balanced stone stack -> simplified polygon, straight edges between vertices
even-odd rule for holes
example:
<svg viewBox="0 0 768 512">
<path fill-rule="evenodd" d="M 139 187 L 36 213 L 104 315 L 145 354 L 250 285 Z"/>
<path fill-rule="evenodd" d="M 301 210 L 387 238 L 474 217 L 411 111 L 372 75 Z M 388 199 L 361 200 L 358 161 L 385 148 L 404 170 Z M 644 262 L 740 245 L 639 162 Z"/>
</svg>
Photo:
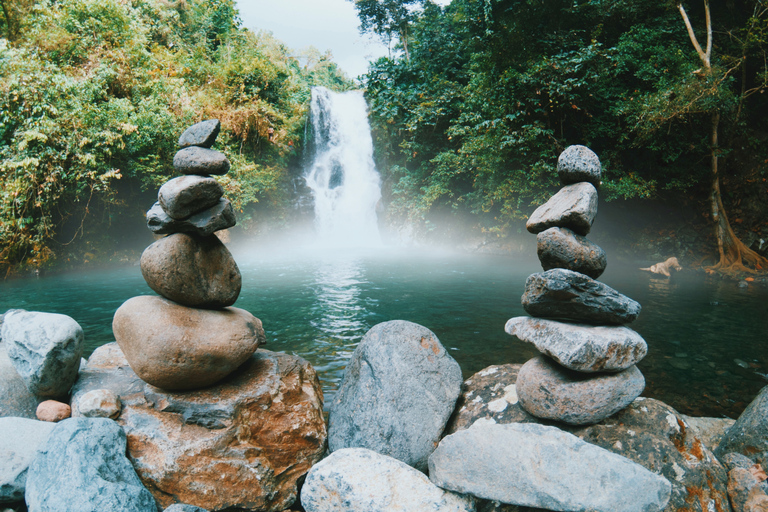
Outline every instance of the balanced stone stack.
<svg viewBox="0 0 768 512">
<path fill-rule="evenodd" d="M 260 321 L 248 312 L 231 306 L 240 294 L 241 275 L 232 255 L 214 233 L 233 226 L 236 222 L 231 204 L 223 195 L 223 187 L 210 175 L 222 175 L 229 171 L 230 163 L 223 153 L 210 149 L 220 130 L 219 120 L 208 120 L 193 125 L 182 134 L 179 140 L 180 151 L 174 156 L 174 167 L 182 176 L 171 179 L 160 188 L 157 201 L 147 213 L 148 228 L 156 234 L 168 234 L 145 249 L 141 259 L 141 272 L 148 285 L 162 297 L 140 296 L 129 299 L 114 313 L 113 328 L 115 338 L 132 368 L 141 379 L 157 387 L 172 390 L 196 389 L 208 386 L 226 377 L 248 359 L 264 340 L 264 332 Z"/>
<path fill-rule="evenodd" d="M 647 344 L 639 334 L 623 325 L 635 320 L 641 309 L 638 303 L 596 280 L 606 268 L 605 251 L 584 237 L 589 233 L 597 211 L 597 191 L 601 177 L 601 164 L 594 152 L 583 146 L 570 146 L 558 158 L 558 174 L 564 187 L 533 213 L 526 225 L 529 232 L 537 234 L 537 250 L 544 272 L 529 275 L 522 300 L 523 308 L 533 317 L 515 317 L 506 322 L 506 332 L 532 344 L 543 354 L 527 362 L 519 371 L 516 390 L 520 403 L 527 412 L 539 418 L 555 420 L 574 425 L 583 425 L 596 423 L 628 406 L 644 390 L 645 380 L 635 364 L 647 354 Z"/>
</svg>

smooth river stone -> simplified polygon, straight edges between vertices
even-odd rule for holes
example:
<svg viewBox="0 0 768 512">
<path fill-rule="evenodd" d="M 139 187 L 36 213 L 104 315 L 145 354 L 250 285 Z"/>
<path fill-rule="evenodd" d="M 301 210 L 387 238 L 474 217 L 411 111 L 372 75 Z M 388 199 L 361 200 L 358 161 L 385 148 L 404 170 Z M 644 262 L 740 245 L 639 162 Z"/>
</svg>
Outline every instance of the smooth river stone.
<svg viewBox="0 0 768 512">
<path fill-rule="evenodd" d="M 223 188 L 215 179 L 207 176 L 190 175 L 177 177 L 166 182 L 159 190 L 158 201 L 165 212 L 172 218 L 176 220 L 182 220 L 190 216 L 208 209 L 216 205 L 219 201 L 223 194 Z"/>
<path fill-rule="evenodd" d="M 597 423 L 624 408 L 642 393 L 646 383 L 641 372 L 634 366 L 619 373 L 589 374 L 572 371 L 561 366 L 544 356 L 538 356 L 525 363 L 518 373 L 516 384 L 516 391 L 521 406 L 529 413 L 539 418 L 559 421 L 572 425 L 585 425 Z"/>
<path fill-rule="evenodd" d="M 180 137 L 178 141 L 179 147 L 184 148 L 191 146 L 196 146 L 206 148 L 210 148 L 213 144 L 221 129 L 221 125 L 219 119 L 211 119 L 196 123 L 185 130 Z"/>
<path fill-rule="evenodd" d="M 334 452 L 311 469 L 302 489 L 301 502 L 306 512 L 335 512 L 408 511 L 475 512 L 474 499 L 470 496 L 463 496 L 442 489 L 433 484 L 424 474 L 398 460 L 364 448 L 348 448 Z"/>
<path fill-rule="evenodd" d="M 543 269 L 548 270 L 556 268 L 563 268 L 584 274 L 594 279 L 598 278 L 604 271 L 607 265 L 606 253 L 598 246 L 584 237 L 576 234 L 571 229 L 554 227 L 541 232 L 537 236 L 537 253 Z"/>
<path fill-rule="evenodd" d="M 597 212 L 597 191 L 591 183 L 583 182 L 565 186 L 545 203 L 535 210 L 526 223 L 526 227 L 529 232 L 536 234 L 551 227 L 563 227 L 568 228 L 580 235 L 588 235 Z"/>
<path fill-rule="evenodd" d="M 210 149 L 194 146 L 190 146 L 179 151 L 174 156 L 173 163 L 175 170 L 183 174 L 190 175 L 224 175 L 230 170 L 230 163 L 226 156 L 221 152 Z"/>
<path fill-rule="evenodd" d="M 395 458 L 422 471 L 426 469 L 428 457 L 437 444 L 454 407 L 461 390 L 462 374 L 459 365 L 447 352 L 433 332 L 425 327 L 411 322 L 396 320 L 378 324 L 369 330 L 351 356 L 338 391 L 330 407 L 329 422 L 329 451 L 352 447 L 367 448 Z"/>
<path fill-rule="evenodd" d="M 236 224 L 236 217 L 232 206 L 229 200 L 222 196 L 216 205 L 182 220 L 176 220 L 170 217 L 162 208 L 159 202 L 155 203 L 146 215 L 148 228 L 155 234 L 170 234 L 183 232 L 196 234 L 200 236 L 208 236 L 217 231 L 230 228 Z"/>
<path fill-rule="evenodd" d="M 671 490 L 669 481 L 622 456 L 585 442 L 557 428 L 535 424 L 475 425 L 470 428 L 457 432 L 444 438 L 429 459 L 429 479 L 441 488 L 500 502 L 555 511 L 626 512 L 657 512 L 663 510 L 669 501 Z"/>
<path fill-rule="evenodd" d="M 505 328 L 507 333 L 535 346 L 538 351 L 554 359 L 563 366 L 579 372 L 613 372 L 625 370 L 643 359 L 647 353 L 647 343 L 637 332 L 622 326 L 593 326 L 582 324 L 574 324 L 529 317 L 516 317 L 507 321 Z"/>
<path fill-rule="evenodd" d="M 554 269 L 544 272 L 530 275 L 526 281 L 525 290 L 521 302 L 527 313 L 536 317 L 565 319 L 587 324 L 625 324 L 634 321 L 640 313 L 641 308 L 640 304 L 606 285 L 585 275 L 565 269 Z"/>
<path fill-rule="evenodd" d="M 240 272 L 234 259 L 229 251 L 215 235 L 203 237 L 181 233 L 176 233 L 156 241 L 144 250 L 140 262 L 141 272 L 148 285 L 157 293 L 179 304 L 190 307 L 212 309 L 234 305 L 240 293 L 242 281 Z"/>
<path fill-rule="evenodd" d="M 182 306 L 164 298 L 152 296 L 137 296 L 128 300 L 116 311 L 112 325 L 115 338 L 131 367 L 142 380 L 160 388 L 172 390 L 199 389 L 213 384 L 227 376 L 245 362 L 266 339 L 260 320 L 245 310 L 232 307 L 216 310 L 195 309 Z"/>
<path fill-rule="evenodd" d="M 581 182 L 588 182 L 599 188 L 601 181 L 601 164 L 599 158 L 592 150 L 585 146 L 579 145 L 572 145 L 565 149 L 560 155 L 558 159 L 557 171 L 560 179 L 563 184 L 569 184 Z"/>
</svg>

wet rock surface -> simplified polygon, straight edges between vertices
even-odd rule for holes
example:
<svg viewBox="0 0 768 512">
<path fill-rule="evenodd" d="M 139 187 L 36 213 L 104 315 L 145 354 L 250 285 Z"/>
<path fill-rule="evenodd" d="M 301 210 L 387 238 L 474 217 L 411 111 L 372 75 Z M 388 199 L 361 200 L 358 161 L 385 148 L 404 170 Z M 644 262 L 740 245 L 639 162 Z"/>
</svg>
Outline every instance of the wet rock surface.
<svg viewBox="0 0 768 512">
<path fill-rule="evenodd" d="M 347 448 L 336 451 L 312 468 L 302 489 L 301 503 L 307 512 L 333 512 L 410 511 L 475 512 L 474 498 L 446 491 L 436 486 L 422 473 L 400 461 L 373 451 L 361 448 Z"/>
<path fill-rule="evenodd" d="M 719 457 L 732 452 L 743 454 L 748 457 L 756 463 L 761 464 L 764 468 L 768 468 L 768 420 L 768 386 L 765 386 L 739 417 L 731 428 L 726 431 L 715 452 Z"/>
<path fill-rule="evenodd" d="M 344 448 L 366 448 L 393 457 L 421 470 L 426 469 L 428 456 L 434 449 L 451 414 L 461 389 L 462 375 L 458 363 L 450 356 L 434 334 L 428 329 L 415 323 L 397 320 L 379 324 L 370 329 L 353 353 L 336 396 L 331 406 L 329 418 L 329 448 L 332 452 Z"/>
<path fill-rule="evenodd" d="M 557 167 L 558 176 L 563 184 L 570 184 L 580 182 L 589 182 L 597 188 L 599 188 L 601 180 L 601 164 L 599 158 L 592 150 L 585 146 L 579 145 L 573 145 L 566 148 L 559 156 Z"/>
<path fill-rule="evenodd" d="M 156 234 L 190 233 L 202 236 L 208 236 L 217 231 L 230 228 L 236 224 L 236 218 L 230 200 L 221 197 L 214 206 L 181 220 L 176 220 L 170 217 L 162 208 L 159 202 L 155 203 L 146 215 L 148 228 Z"/>
<path fill-rule="evenodd" d="M 205 387 L 222 379 L 247 360 L 265 339 L 261 321 L 245 310 L 231 307 L 219 310 L 208 310 L 187 308 L 161 297 L 139 296 L 128 300 L 116 311 L 113 321 L 113 334 L 131 367 L 142 380 L 165 389 L 193 389 Z"/>
<path fill-rule="evenodd" d="M 83 331 L 79 324 L 73 319 L 65 315 L 50 313 L 10 310 L 4 314 L 4 320 L 2 326 L 2 339 L 11 362 L 31 393 L 38 397 L 51 398 L 59 398 L 67 396 L 72 385 L 76 380 L 83 351 Z"/>
<path fill-rule="evenodd" d="M 215 235 L 200 237 L 179 232 L 156 241 L 143 252 L 140 263 L 142 274 L 148 285 L 157 293 L 181 305 L 196 308 L 221 308 L 233 305 L 240 294 L 242 279 L 237 264 L 229 251 Z"/>
<path fill-rule="evenodd" d="M 572 425 L 583 425 L 597 423 L 629 405 L 641 394 L 645 386 L 645 381 L 640 371 L 633 366 L 626 370 L 616 373 L 586 374 L 566 369 L 545 356 L 540 356 L 526 362 L 519 372 L 516 384 L 517 393 L 521 406 L 529 413 L 539 418 L 554 420 Z"/>
<path fill-rule="evenodd" d="M 190 175 L 224 175 L 230 170 L 230 163 L 226 156 L 222 153 L 214 150 L 195 146 L 190 146 L 177 152 L 173 160 L 174 169 L 183 174 Z"/>
<path fill-rule="evenodd" d="M 584 237 L 576 234 L 568 228 L 553 227 L 538 233 L 537 238 L 537 253 L 543 269 L 548 270 L 556 268 L 563 268 L 584 274 L 594 279 L 598 278 L 604 271 L 607 265 L 607 258 L 605 252 L 598 246 Z"/>
<path fill-rule="evenodd" d="M 669 500 L 671 485 L 666 479 L 623 457 L 583 441 L 557 428 L 535 424 L 507 424 L 503 425 L 477 425 L 444 438 L 429 460 L 429 478 L 439 487 L 505 503 L 555 510 L 584 510 L 610 512 L 633 511 L 662 511 Z"/>
<path fill-rule="evenodd" d="M 158 194 L 158 201 L 166 214 L 176 220 L 181 220 L 215 206 L 223 195 L 223 188 L 215 179 L 208 176 L 188 175 L 178 177 L 170 180 L 160 187 Z"/>
<path fill-rule="evenodd" d="M 607 324 L 625 324 L 634 321 L 640 313 L 641 308 L 640 304 L 606 285 L 579 273 L 563 269 L 555 269 L 544 272 L 532 274 L 526 281 L 525 291 L 521 301 L 524 308 L 530 315 L 537 317 L 563 319 L 584 323 L 600 325 Z"/>
<path fill-rule="evenodd" d="M 584 236 L 588 234 L 597 212 L 597 192 L 593 184 L 582 182 L 565 186 L 545 203 L 535 210 L 527 222 L 526 227 L 529 232 L 536 234 L 552 227 L 568 228 L 577 234 Z"/>
<path fill-rule="evenodd" d="M 516 317 L 507 321 L 505 328 L 507 333 L 535 346 L 538 351 L 550 357 L 566 368 L 581 372 L 622 371 L 634 365 L 647 355 L 647 344 L 639 334 L 629 328 L 617 326 L 596 326 L 559 322 L 545 319 L 528 317 Z"/>
<path fill-rule="evenodd" d="M 191 146 L 197 146 L 205 148 L 210 148 L 213 144 L 221 129 L 221 125 L 219 119 L 211 119 L 196 123 L 185 130 L 180 137 L 178 141 L 178 147 L 185 148 Z"/>
</svg>

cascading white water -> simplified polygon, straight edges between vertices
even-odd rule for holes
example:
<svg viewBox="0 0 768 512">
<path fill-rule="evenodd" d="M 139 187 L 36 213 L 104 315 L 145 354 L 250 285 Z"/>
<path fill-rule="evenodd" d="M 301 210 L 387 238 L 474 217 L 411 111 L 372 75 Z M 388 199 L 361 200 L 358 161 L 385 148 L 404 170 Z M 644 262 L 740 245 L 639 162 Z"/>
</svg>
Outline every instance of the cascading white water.
<svg viewBox="0 0 768 512">
<path fill-rule="evenodd" d="M 377 222 L 376 206 L 381 197 L 380 178 L 374 166 L 372 140 L 367 115 L 367 107 L 362 91 L 335 93 L 323 87 L 313 87 L 310 117 L 313 138 L 306 143 L 314 151 L 312 161 L 305 175 L 306 182 L 313 194 L 316 227 L 320 243 L 330 247 L 371 247 L 381 245 Z"/>
</svg>

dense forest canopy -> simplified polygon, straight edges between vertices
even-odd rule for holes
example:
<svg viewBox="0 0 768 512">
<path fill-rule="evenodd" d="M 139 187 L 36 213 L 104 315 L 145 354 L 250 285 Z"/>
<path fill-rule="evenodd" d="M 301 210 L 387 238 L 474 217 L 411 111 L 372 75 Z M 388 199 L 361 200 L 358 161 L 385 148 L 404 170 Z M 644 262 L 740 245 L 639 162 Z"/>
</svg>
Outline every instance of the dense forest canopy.
<svg viewBox="0 0 768 512">
<path fill-rule="evenodd" d="M 558 154 L 570 144 L 586 144 L 599 154 L 605 170 L 601 194 L 608 199 L 682 201 L 707 198 L 713 185 L 711 155 L 715 153 L 722 174 L 736 175 L 752 184 L 749 193 L 767 195 L 768 157 L 768 94 L 764 94 L 768 77 L 768 3 L 761 0 L 715 2 L 708 17 L 707 1 L 693 0 L 682 5 L 665 0 L 630 1 L 624 0 L 454 0 L 445 9 L 426 0 L 408 30 L 362 23 L 383 37 L 407 37 L 408 53 L 398 58 L 379 58 L 364 78 L 371 107 L 379 167 L 391 192 L 390 222 L 435 224 L 439 213 L 471 215 L 482 230 L 503 235 L 522 226 L 521 221 L 557 187 L 555 168 Z M 707 20 L 713 29 L 710 70 L 704 70 L 680 12 L 684 9 L 698 40 L 707 41 Z M 763 219 L 755 218 L 740 231 L 768 235 Z M 719 115 L 719 143 L 712 143 L 712 115 Z M 358 7 L 363 22 L 368 14 Z M 371 3 L 366 0 L 356 0 L 356 5 Z"/>
<path fill-rule="evenodd" d="M 187 126 L 204 118 L 220 118 L 223 129 L 216 146 L 232 161 L 232 171 L 220 180 L 237 210 L 240 223 L 247 225 L 256 204 L 273 216 L 282 216 L 288 209 L 292 161 L 297 160 L 312 84 L 344 89 L 352 85 L 327 55 L 312 49 L 297 57 L 268 33 L 254 33 L 242 28 L 233 0 L 130 0 L 0 0 L 0 182 L 0 270 L 5 272 L 20 265 L 41 266 L 68 258 L 87 259 L 109 254 L 129 226 L 141 228 L 144 212 L 153 204 L 159 185 L 173 176 L 172 161 L 178 137 Z"/>
</svg>

